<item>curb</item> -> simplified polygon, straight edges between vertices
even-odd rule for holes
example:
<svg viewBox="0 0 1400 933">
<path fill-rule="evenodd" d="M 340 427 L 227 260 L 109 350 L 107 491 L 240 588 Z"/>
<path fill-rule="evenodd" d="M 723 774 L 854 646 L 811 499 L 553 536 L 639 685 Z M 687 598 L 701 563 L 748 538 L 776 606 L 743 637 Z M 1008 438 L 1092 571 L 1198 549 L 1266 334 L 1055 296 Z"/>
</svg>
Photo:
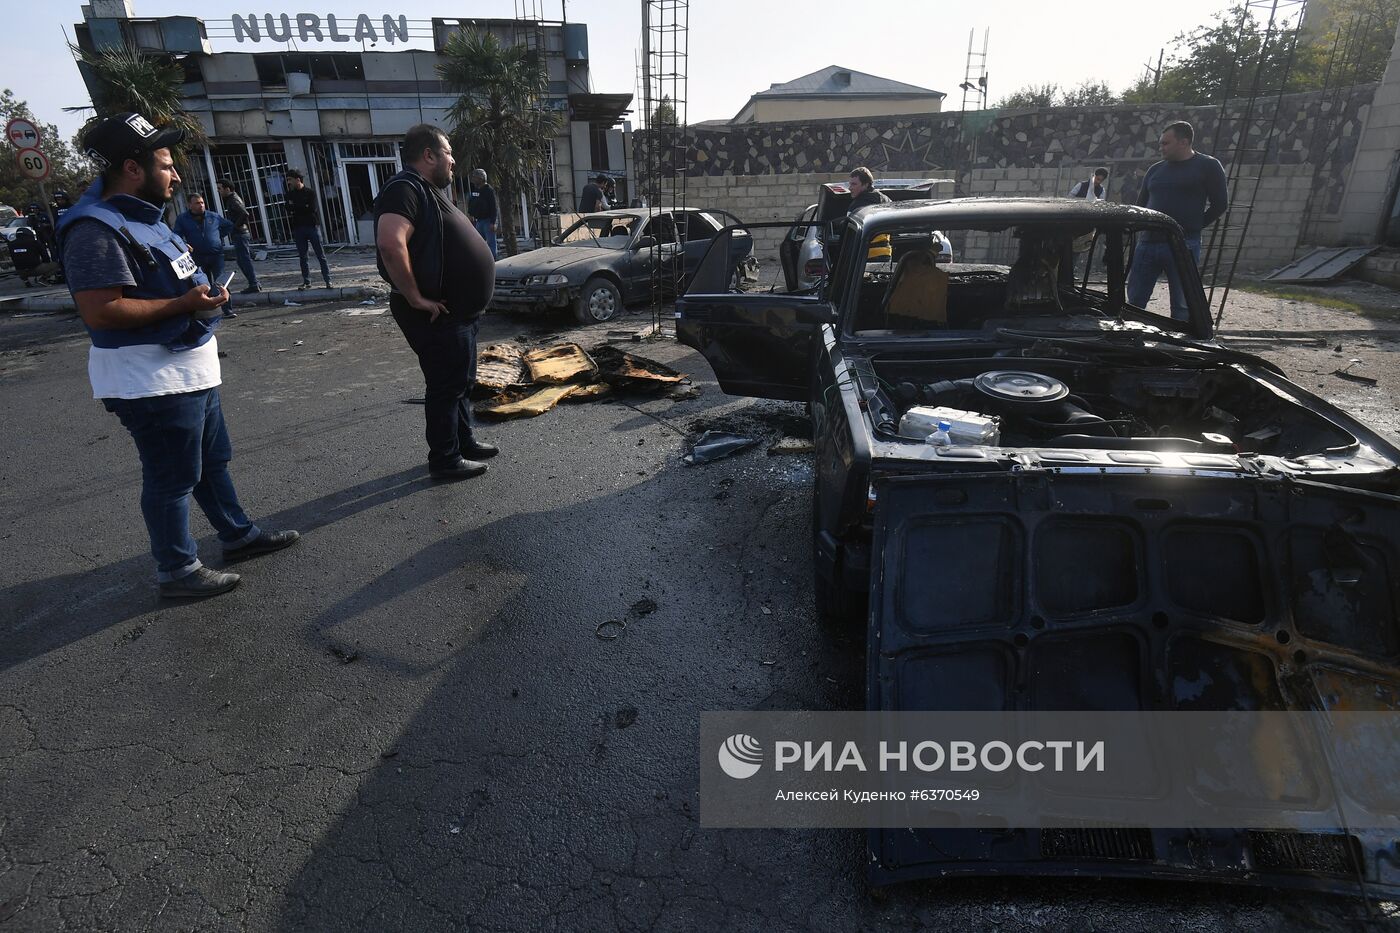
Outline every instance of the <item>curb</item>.
<svg viewBox="0 0 1400 933">
<path fill-rule="evenodd" d="M 388 298 L 388 287 L 363 285 L 336 288 L 296 289 L 259 292 L 251 295 L 241 295 L 236 292 L 230 298 L 229 306 L 236 310 L 260 306 L 282 306 L 289 300 L 302 304 L 341 299 Z M 0 304 L 0 310 L 26 312 L 77 312 L 71 295 L 22 298 Z"/>
</svg>

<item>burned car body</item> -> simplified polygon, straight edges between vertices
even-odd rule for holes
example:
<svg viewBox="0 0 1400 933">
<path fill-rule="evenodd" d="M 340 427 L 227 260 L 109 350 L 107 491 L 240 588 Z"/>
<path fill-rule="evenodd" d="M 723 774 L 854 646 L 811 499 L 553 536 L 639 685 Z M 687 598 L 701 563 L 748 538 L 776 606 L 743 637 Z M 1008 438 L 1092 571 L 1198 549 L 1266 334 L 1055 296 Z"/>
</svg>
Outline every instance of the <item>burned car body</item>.
<svg viewBox="0 0 1400 933">
<path fill-rule="evenodd" d="M 1293 383 L 1267 361 L 1214 343 L 1204 291 L 1174 221 L 1141 208 L 1068 200 L 966 199 L 873 207 L 846 221 L 830 281 L 819 295 L 702 295 L 714 278 L 705 264 L 677 308 L 677 336 L 706 356 L 726 393 L 809 402 L 815 442 L 814 553 L 818 607 L 829 616 L 867 619 L 867 705 L 870 710 L 1396 710 L 1400 698 L 1400 449 L 1348 415 Z M 1400 889 L 1394 833 L 1339 827 L 1335 832 L 1127 829 L 871 830 L 869 871 L 873 883 L 970 873 L 1129 875 L 1265 883 L 1394 896 Z M 1125 283 L 1137 236 L 1167 237 L 1190 298 L 1190 320 L 1172 321 L 1165 293 L 1141 309 L 1126 304 Z M 892 237 L 896 271 L 871 270 L 865 245 L 880 234 Z M 926 244 L 933 229 L 948 235 L 961 263 L 934 267 Z M 930 413 L 957 426 L 949 443 L 928 443 Z"/>
<path fill-rule="evenodd" d="M 626 306 L 650 299 L 654 283 L 688 282 L 717 232 L 740 221 L 725 211 L 685 208 L 676 210 L 642 209 L 605 211 L 581 216 L 549 246 L 497 261 L 492 306 L 496 308 L 517 308 L 529 310 L 571 309 L 580 323 L 604 322 L 622 314 Z M 752 245 L 741 237 L 726 238 L 731 252 L 730 279 L 750 273 Z"/>
</svg>

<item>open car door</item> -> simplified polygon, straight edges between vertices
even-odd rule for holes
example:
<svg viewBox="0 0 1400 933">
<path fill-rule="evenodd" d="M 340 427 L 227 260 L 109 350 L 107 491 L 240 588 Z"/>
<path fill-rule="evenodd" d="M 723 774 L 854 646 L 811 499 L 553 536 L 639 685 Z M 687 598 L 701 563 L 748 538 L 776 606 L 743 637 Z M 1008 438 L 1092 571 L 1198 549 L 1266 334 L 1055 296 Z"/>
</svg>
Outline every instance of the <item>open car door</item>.
<svg viewBox="0 0 1400 933">
<path fill-rule="evenodd" d="M 896 477 L 877 483 L 868 634 L 867 706 L 871 711 L 1168 710 L 1394 711 L 1400 704 L 1400 498 L 1311 483 L 1197 476 L 1184 483 L 1147 473 L 1107 474 L 972 474 Z M 1396 832 L 1356 828 L 1306 832 L 1229 829 L 873 829 L 869 835 L 871 882 L 877 885 L 928 877 L 980 874 L 1130 876 L 1291 886 L 1393 899 L 1400 890 Z M 1143 790 L 1134 784 L 1117 795 L 1130 802 Z"/>
<path fill-rule="evenodd" d="M 808 399 L 815 338 L 821 327 L 835 320 L 835 312 L 824 296 L 796 296 L 768 291 L 749 292 L 731 291 L 736 260 L 737 242 L 753 243 L 756 252 L 762 244 L 782 241 L 791 226 L 783 222 L 727 227 L 716 235 L 685 296 L 676 302 L 677 339 L 700 352 L 710 364 L 722 389 L 728 394 L 800 401 Z M 760 254 L 760 264 L 775 271 L 774 251 L 770 247 L 766 256 Z"/>
</svg>

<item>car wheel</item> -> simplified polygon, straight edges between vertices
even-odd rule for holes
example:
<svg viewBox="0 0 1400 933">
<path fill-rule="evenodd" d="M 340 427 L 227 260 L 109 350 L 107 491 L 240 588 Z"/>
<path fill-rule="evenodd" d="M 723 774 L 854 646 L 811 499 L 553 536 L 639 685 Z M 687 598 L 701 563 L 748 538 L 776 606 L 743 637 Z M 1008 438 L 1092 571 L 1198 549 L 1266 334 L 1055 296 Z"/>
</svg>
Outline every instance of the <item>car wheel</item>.
<svg viewBox="0 0 1400 933">
<path fill-rule="evenodd" d="M 580 323 L 587 324 L 606 322 L 623 314 L 623 304 L 619 290 L 610 280 L 603 278 L 593 278 L 586 283 L 575 303 L 575 315 Z"/>
</svg>

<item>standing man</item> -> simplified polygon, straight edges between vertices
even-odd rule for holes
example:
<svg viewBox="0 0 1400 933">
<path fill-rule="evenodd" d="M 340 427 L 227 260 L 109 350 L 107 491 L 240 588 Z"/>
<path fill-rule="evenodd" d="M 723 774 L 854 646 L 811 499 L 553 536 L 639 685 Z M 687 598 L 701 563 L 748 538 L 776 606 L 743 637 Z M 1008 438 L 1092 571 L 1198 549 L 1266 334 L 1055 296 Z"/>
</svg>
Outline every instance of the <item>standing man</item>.
<svg viewBox="0 0 1400 933">
<path fill-rule="evenodd" d="M 476 229 L 490 248 L 493 259 L 498 257 L 496 230 L 498 219 L 498 206 L 495 191 L 489 184 L 485 169 L 478 168 L 473 170 L 471 177 L 471 191 L 469 197 L 468 214 L 472 219 Z"/>
<path fill-rule="evenodd" d="M 1188 248 L 1194 260 L 1199 264 L 1202 230 L 1223 215 L 1229 205 L 1226 176 L 1221 163 L 1213 157 L 1193 151 L 1193 128 L 1184 120 L 1167 125 L 1159 138 L 1162 159 L 1148 170 L 1138 194 L 1137 204 L 1169 215 L 1181 225 Z M 1165 235 L 1144 233 L 1139 238 L 1130 270 L 1127 290 L 1129 303 L 1145 309 L 1163 269 L 1167 272 L 1172 318 L 1188 320 L 1189 306 Z"/>
<path fill-rule="evenodd" d="M 183 130 L 169 127 L 158 130 L 139 114 L 126 113 L 101 120 L 86 133 L 82 148 L 103 173 L 64 218 L 60 231 L 69 287 L 92 342 L 88 367 L 94 394 L 133 436 L 142 464 L 141 506 L 157 567 L 162 597 L 206 597 L 230 590 L 240 582 L 239 574 L 212 571 L 201 564 L 189 526 L 189 501 L 192 494 L 219 535 L 225 561 L 240 560 L 288 547 L 298 539 L 297 531 L 264 532 L 244 514 L 227 468 L 233 452 L 222 415 L 218 388 L 222 380 L 214 331 L 227 294 L 211 295 L 204 274 L 187 253 L 187 245 L 161 221 L 162 210 L 180 181 L 169 149 L 183 138 Z"/>
<path fill-rule="evenodd" d="M 1074 198 L 1082 198 L 1088 200 L 1104 200 L 1106 196 L 1106 185 L 1109 174 L 1109 169 L 1100 167 L 1095 170 L 1091 179 L 1079 183 L 1069 192 L 1068 196 Z"/>
<path fill-rule="evenodd" d="M 580 213 L 591 213 L 608 209 L 608 202 L 604 193 L 604 188 L 607 181 L 607 176 L 599 173 L 594 180 L 585 185 L 580 196 L 578 209 Z"/>
<path fill-rule="evenodd" d="M 303 281 L 299 288 L 305 290 L 311 287 L 308 259 L 308 244 L 314 248 L 326 288 L 332 288 L 331 278 L 318 231 L 317 200 L 314 191 L 305 186 L 303 175 L 299 170 L 290 169 L 285 173 L 286 189 L 285 198 L 300 263 Z"/>
<path fill-rule="evenodd" d="M 233 225 L 229 220 L 215 212 L 207 210 L 203 195 L 196 193 L 188 197 L 188 209 L 176 219 L 174 230 L 189 246 L 195 262 L 204 273 L 209 283 L 213 285 L 221 279 L 224 265 L 223 236 L 232 231 Z M 225 317 L 237 317 L 226 304 L 222 312 Z"/>
<path fill-rule="evenodd" d="M 234 188 L 231 179 L 226 177 L 219 180 L 218 187 L 225 210 L 225 215 L 234 227 L 229 236 L 235 250 L 236 261 L 248 284 L 239 294 L 254 294 L 260 291 L 249 244 L 249 213 L 243 201 Z"/>
<path fill-rule="evenodd" d="M 497 455 L 497 447 L 474 437 L 469 395 L 475 381 L 478 321 L 493 293 L 495 266 L 490 250 L 471 222 L 442 192 L 451 182 L 455 162 L 446 133 L 431 124 L 419 124 L 409 129 L 401 149 L 406 168 L 385 183 L 374 203 L 379 273 L 391 285 L 390 310 L 419 360 L 425 381 L 425 412 L 429 475 L 434 479 L 455 480 L 484 474 L 488 466 L 478 461 Z"/>
<path fill-rule="evenodd" d="M 867 167 L 861 166 L 852 170 L 849 176 L 849 188 L 853 197 L 848 210 L 848 215 L 868 206 L 890 202 L 889 198 L 875 188 L 873 175 Z M 891 261 L 892 257 L 892 244 L 889 234 L 880 234 L 872 238 L 867 254 L 867 262 Z"/>
</svg>

